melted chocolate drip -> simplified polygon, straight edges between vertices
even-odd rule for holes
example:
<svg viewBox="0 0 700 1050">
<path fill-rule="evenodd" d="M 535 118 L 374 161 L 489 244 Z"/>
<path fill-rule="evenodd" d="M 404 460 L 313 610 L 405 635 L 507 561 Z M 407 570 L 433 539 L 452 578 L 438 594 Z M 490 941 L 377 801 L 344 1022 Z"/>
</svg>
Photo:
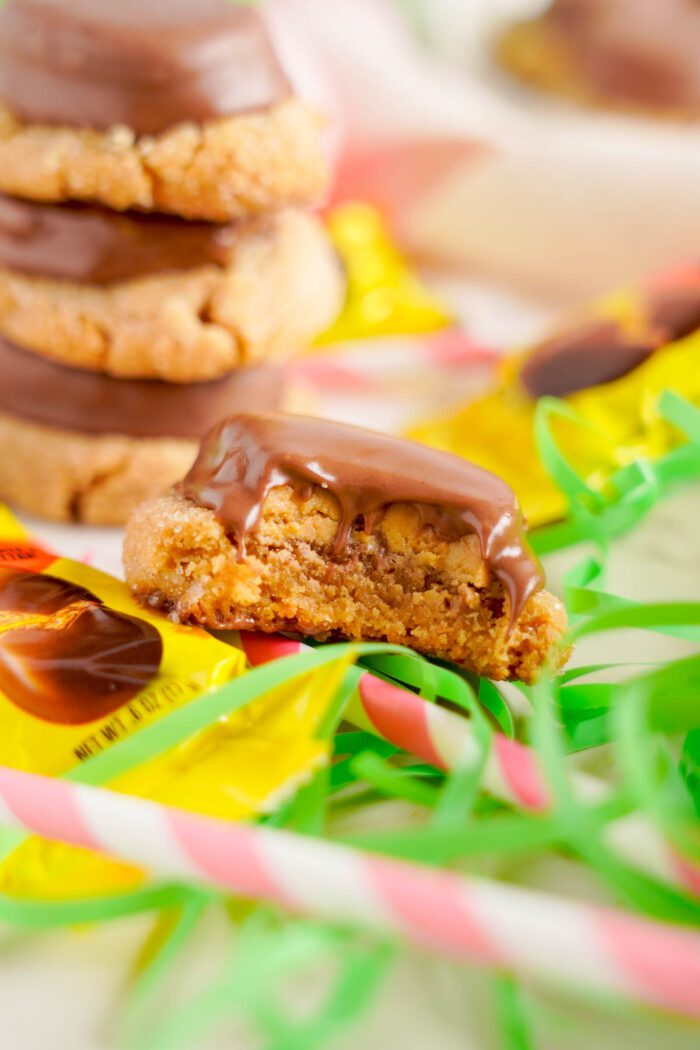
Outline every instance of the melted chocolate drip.
<svg viewBox="0 0 700 1050">
<path fill-rule="evenodd" d="M 155 380 L 125 380 L 90 371 L 69 368 L 17 347 L 0 337 L 0 411 L 45 426 L 88 434 L 119 434 L 142 438 L 170 437 L 198 440 L 219 420 L 234 412 L 253 408 L 263 411 L 273 411 L 281 407 L 284 393 L 283 371 L 277 368 L 261 366 L 234 372 L 222 379 L 203 383 L 178 384 Z"/>
<path fill-rule="evenodd" d="M 30 123 L 93 127 L 102 130 L 122 123 L 140 134 L 156 133 L 183 122 L 200 122 L 272 106 L 291 94 L 291 87 L 275 53 L 262 16 L 249 6 L 227 0 L 8 0 L 0 10 L 0 98 L 19 119 Z"/>
<path fill-rule="evenodd" d="M 106 607 L 99 598 L 85 589 L 55 577 L 14 571 L 0 571 L 0 691 L 21 710 L 45 721 L 60 724 L 81 724 L 105 717 L 135 697 L 157 675 L 162 657 L 162 640 L 155 627 L 143 620 Z"/>
<path fill-rule="evenodd" d="M 154 214 L 118 213 L 98 207 L 80 204 L 49 205 L 18 200 L 0 195 L 0 266 L 24 274 L 92 284 L 103 284 L 172 271 L 184 271 L 207 265 L 225 266 L 230 262 L 236 239 L 241 231 L 256 227 L 264 228 L 260 220 L 222 225 L 192 221 Z"/>
<path fill-rule="evenodd" d="M 577 391 L 613 381 L 627 374 L 643 363 L 657 347 L 658 341 L 651 339 L 647 342 L 628 341 L 619 325 L 612 321 L 595 321 L 575 331 L 562 335 L 544 343 L 529 356 L 521 371 L 521 382 L 528 394 L 534 399 L 545 396 L 564 397 Z"/>
<path fill-rule="evenodd" d="M 237 543 L 243 557 L 246 540 L 258 524 L 266 496 L 273 488 L 289 484 L 303 496 L 314 485 L 330 491 L 338 501 L 341 513 L 332 555 L 339 556 L 348 544 L 353 526 L 360 520 L 365 530 L 371 532 L 391 504 L 412 504 L 419 510 L 421 523 L 450 538 L 475 532 L 485 561 L 510 597 L 511 625 L 515 623 L 530 596 L 544 584 L 541 570 L 524 537 L 521 515 L 513 492 L 501 479 L 459 457 L 387 435 L 328 421 L 269 414 L 235 416 L 222 423 L 205 438 L 197 461 L 183 482 L 182 493 L 195 504 L 213 511 Z"/>
</svg>

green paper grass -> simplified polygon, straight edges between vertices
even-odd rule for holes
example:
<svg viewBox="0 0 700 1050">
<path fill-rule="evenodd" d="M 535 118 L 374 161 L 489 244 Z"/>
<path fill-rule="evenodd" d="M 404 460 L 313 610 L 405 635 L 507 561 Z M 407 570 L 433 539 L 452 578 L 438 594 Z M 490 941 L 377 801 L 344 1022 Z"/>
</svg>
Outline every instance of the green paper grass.
<svg viewBox="0 0 700 1050">
<path fill-rule="evenodd" d="M 612 820 L 641 812 L 682 856 L 700 863 L 700 653 L 660 664 L 607 663 L 575 668 L 520 691 L 527 708 L 514 711 L 506 690 L 393 645 L 324 645 L 266 665 L 175 712 L 71 772 L 69 779 L 102 784 L 159 754 L 292 677 L 340 661 L 349 665 L 321 733 L 333 744 L 334 761 L 265 822 L 309 835 L 325 835 L 388 855 L 439 867 L 491 865 L 515 878 L 521 862 L 540 857 L 563 858 L 580 867 L 605 895 L 638 913 L 693 928 L 700 928 L 700 900 L 621 861 L 612 851 L 606 836 Z M 201 919 L 222 898 L 184 885 L 150 885 L 121 895 L 62 903 L 0 898 L 0 919 L 37 930 L 152 912 L 156 921 L 152 947 L 123 1014 L 122 1045 L 153 1050 L 188 1047 L 215 1025 L 234 1017 L 253 1027 L 266 1050 L 320 1050 L 343 1028 L 358 1021 L 379 991 L 393 955 L 390 945 L 349 930 L 281 916 L 267 906 L 230 906 L 231 956 L 213 984 L 159 1016 L 156 1004 L 172 973 L 195 943 Z M 602 492 L 592 490 L 564 458 L 552 436 L 551 421 L 571 409 L 547 398 L 538 405 L 536 428 L 541 458 L 570 505 L 566 520 L 535 532 L 532 544 L 541 555 L 585 544 L 590 550 L 565 577 L 565 595 L 574 640 L 621 630 L 664 634 L 692 643 L 700 641 L 700 602 L 636 602 L 605 590 L 606 561 L 611 545 L 641 523 L 655 505 L 680 485 L 700 480 L 700 412 L 672 393 L 661 398 L 662 414 L 689 439 L 660 460 L 628 465 L 609 478 Z M 350 731 L 342 722 L 347 703 L 364 668 L 423 696 L 429 702 L 447 702 L 471 720 L 476 742 L 476 759 L 447 775 L 368 732 Z M 481 779 L 496 731 L 528 742 L 536 749 L 553 802 L 546 814 L 525 813 L 488 796 Z M 493 987 L 505 1047 L 533 1050 L 538 1004 L 507 975 L 499 975 Z M 604 746 L 611 762 L 608 796 L 594 803 L 582 801 L 570 786 L 571 752 L 593 756 Z M 300 1017 L 283 993 L 296 974 L 317 968 L 334 975 L 318 1001 Z M 353 829 L 361 827 L 363 816 L 386 799 L 402 800 L 423 818 L 389 830 L 342 830 L 351 815 Z"/>
</svg>

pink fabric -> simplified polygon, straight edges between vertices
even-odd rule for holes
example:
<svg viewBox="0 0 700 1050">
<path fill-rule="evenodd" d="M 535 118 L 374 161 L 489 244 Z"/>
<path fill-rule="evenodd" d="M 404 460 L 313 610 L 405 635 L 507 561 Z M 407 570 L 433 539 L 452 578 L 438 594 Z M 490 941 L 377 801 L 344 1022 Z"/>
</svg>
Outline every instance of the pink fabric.
<svg viewBox="0 0 700 1050">
<path fill-rule="evenodd" d="M 318 360 L 303 360 L 297 363 L 290 371 L 293 376 L 301 378 L 326 392 L 335 391 L 346 393 L 363 393 L 380 389 L 380 385 L 375 378 L 363 373 L 359 370 L 324 359 Z"/>
<path fill-rule="evenodd" d="M 646 284 L 651 291 L 663 290 L 667 288 L 675 290 L 682 288 L 696 289 L 700 283 L 700 263 L 694 262 L 692 263 L 685 263 L 665 269 L 662 273 L 652 277 Z"/>
<path fill-rule="evenodd" d="M 464 330 L 458 327 L 451 327 L 427 337 L 422 341 L 422 350 L 427 361 L 444 369 L 460 368 L 467 364 L 481 362 L 495 366 L 498 359 L 495 351 L 476 342 L 466 334 Z"/>
<path fill-rule="evenodd" d="M 445 769 L 445 763 L 435 748 L 429 729 L 426 703 L 409 692 L 368 674 L 363 674 L 359 684 L 359 693 L 365 712 L 379 733 L 386 739 L 407 751 L 440 768 Z"/>
<path fill-rule="evenodd" d="M 44 778 L 0 767 L 0 795 L 22 824 L 37 835 L 96 850 L 100 850 L 100 844 L 83 818 L 72 787 L 59 780 Z"/>
<path fill-rule="evenodd" d="M 360 148 L 348 147 L 341 157 L 332 196 L 332 204 L 350 200 L 363 200 L 377 207 L 387 216 L 395 230 L 401 231 L 406 218 L 419 201 L 438 188 L 441 182 L 467 162 L 475 161 L 486 151 L 469 140 L 455 137 L 421 138 Z"/>
<path fill-rule="evenodd" d="M 430 949 L 435 949 L 488 965 L 500 965 L 506 963 L 471 909 L 464 884 L 449 874 L 429 872 L 377 858 L 370 858 L 367 862 L 368 872 L 375 890 L 393 916 L 398 929 L 407 932 L 412 939 Z"/>
</svg>

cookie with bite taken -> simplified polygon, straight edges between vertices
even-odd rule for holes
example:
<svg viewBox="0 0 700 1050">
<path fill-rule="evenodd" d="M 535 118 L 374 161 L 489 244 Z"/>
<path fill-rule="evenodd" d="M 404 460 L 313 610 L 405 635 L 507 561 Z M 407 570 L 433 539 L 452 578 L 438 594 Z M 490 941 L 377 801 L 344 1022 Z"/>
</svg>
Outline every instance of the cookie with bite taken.
<svg viewBox="0 0 700 1050">
<path fill-rule="evenodd" d="M 176 620 L 216 628 L 295 632 L 312 637 L 386 640 L 456 663 L 490 678 L 534 681 L 545 666 L 562 664 L 566 654 L 560 642 L 566 627 L 566 614 L 559 600 L 543 589 L 542 570 L 528 545 L 515 496 L 501 479 L 459 458 L 398 438 L 332 422 L 275 414 L 239 414 L 226 420 L 205 437 L 193 468 L 171 493 L 139 508 L 127 528 L 124 557 L 127 578 L 138 600 L 166 611 Z"/>
</svg>

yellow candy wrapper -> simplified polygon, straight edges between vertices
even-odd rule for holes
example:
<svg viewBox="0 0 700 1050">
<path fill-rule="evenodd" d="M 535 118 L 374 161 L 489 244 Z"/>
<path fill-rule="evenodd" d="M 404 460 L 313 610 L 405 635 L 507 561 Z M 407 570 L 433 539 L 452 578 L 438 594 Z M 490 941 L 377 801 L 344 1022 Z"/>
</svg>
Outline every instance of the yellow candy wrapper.
<svg viewBox="0 0 700 1050">
<path fill-rule="evenodd" d="M 327 217 L 328 231 L 345 268 L 348 285 L 345 307 L 333 326 L 322 335 L 315 345 L 324 346 L 341 341 L 387 335 L 415 334 L 431 332 L 446 327 L 452 320 L 448 312 L 423 285 L 391 241 L 386 225 L 380 213 L 371 206 L 360 203 L 349 203 L 337 206 Z"/>
<path fill-rule="evenodd" d="M 135 736 L 248 671 L 245 653 L 197 628 L 184 627 L 136 605 L 124 583 L 90 567 L 54 556 L 30 541 L 12 515 L 0 505 L 0 765 L 81 780 L 81 772 Z M 245 819 L 273 810 L 328 760 L 328 745 L 316 735 L 337 687 L 337 672 L 329 667 L 282 684 L 174 746 L 122 769 L 109 783 L 117 790 L 226 819 Z M 141 872 L 85 852 L 30 838 L 17 846 L 15 835 L 0 837 L 0 892 L 29 897 L 64 898 L 124 889 L 143 879 Z"/>
<path fill-rule="evenodd" d="M 515 489 L 531 527 L 556 521 L 567 511 L 564 497 L 545 472 L 538 455 L 534 430 L 535 408 L 539 397 L 552 396 L 564 399 L 578 417 L 576 422 L 563 419 L 554 422 L 554 436 L 567 458 L 592 487 L 600 489 L 615 470 L 640 458 L 656 458 L 675 446 L 681 435 L 662 418 L 658 401 L 664 390 L 671 390 L 700 406 L 700 266 L 670 273 L 644 287 L 627 289 L 594 304 L 552 337 L 534 347 L 507 356 L 501 364 L 496 388 L 447 418 L 429 420 L 411 428 L 410 437 L 459 454 L 502 476 Z"/>
</svg>

